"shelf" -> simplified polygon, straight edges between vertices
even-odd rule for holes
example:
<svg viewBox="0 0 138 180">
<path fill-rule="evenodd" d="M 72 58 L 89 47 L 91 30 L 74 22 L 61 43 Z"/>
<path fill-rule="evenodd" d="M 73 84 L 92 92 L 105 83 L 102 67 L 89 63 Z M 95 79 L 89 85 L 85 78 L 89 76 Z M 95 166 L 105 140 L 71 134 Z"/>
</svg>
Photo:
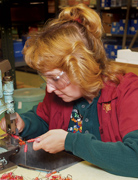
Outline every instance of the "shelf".
<svg viewBox="0 0 138 180">
<path fill-rule="evenodd" d="M 69 7 L 69 5 L 64 5 L 66 6 L 58 6 L 59 9 L 61 9 L 65 7 Z M 94 9 L 98 8 L 97 7 L 93 5 L 89 5 L 90 8 Z"/>
<path fill-rule="evenodd" d="M 22 66 L 26 66 L 26 65 L 25 61 L 20 61 L 22 62 L 15 62 L 15 68 L 18 67 Z"/>
<path fill-rule="evenodd" d="M 109 10 L 120 10 L 118 9 L 123 10 L 127 10 L 127 6 L 121 6 L 123 7 L 119 6 L 114 6 L 116 7 L 100 7 L 101 12 L 102 11 L 106 10 L 104 11 Z M 138 8 L 138 7 L 132 6 L 129 8 L 137 10 Z"/>
<path fill-rule="evenodd" d="M 94 5 L 89 5 L 90 8 L 96 9 L 97 7 Z"/>
<path fill-rule="evenodd" d="M 121 37 L 122 39 L 123 35 L 124 34 L 116 34 L 106 33 L 105 36 L 108 37 Z M 128 38 L 131 38 L 135 35 L 128 34 L 127 35 Z"/>
<path fill-rule="evenodd" d="M 106 32 L 105 37 L 123 37 L 123 35 L 119 34 L 115 34 L 107 33 Z"/>
<path fill-rule="evenodd" d="M 11 3 L 11 6 L 14 7 L 19 7 L 23 6 L 21 7 L 25 6 L 23 7 L 35 6 L 39 6 L 44 5 L 44 2 L 32 2 L 28 3 L 30 2 L 26 3 L 27 2 L 19 3 L 18 3 L 14 2 L 16 3 Z"/>
<path fill-rule="evenodd" d="M 65 6 L 58 6 L 59 9 L 61 9 L 65 7 L 70 7 L 67 5 Z"/>
<path fill-rule="evenodd" d="M 101 7 L 100 10 L 115 10 L 117 9 L 124 10 L 122 9 L 126 10 L 128 8 L 125 6 L 121 6 L 123 7 L 117 6 L 115 7 Z"/>
</svg>

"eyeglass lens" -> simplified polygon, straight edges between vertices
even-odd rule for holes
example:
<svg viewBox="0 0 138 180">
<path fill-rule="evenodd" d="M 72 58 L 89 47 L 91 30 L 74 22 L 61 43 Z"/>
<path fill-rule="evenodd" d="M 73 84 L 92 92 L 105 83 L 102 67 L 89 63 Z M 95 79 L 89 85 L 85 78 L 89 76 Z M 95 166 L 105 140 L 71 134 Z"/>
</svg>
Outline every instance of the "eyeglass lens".
<svg viewBox="0 0 138 180">
<path fill-rule="evenodd" d="M 62 72 L 57 76 L 42 76 L 42 77 L 46 82 L 48 85 L 56 89 L 63 89 L 64 88 L 70 83 L 66 74 L 67 73 Z"/>
</svg>

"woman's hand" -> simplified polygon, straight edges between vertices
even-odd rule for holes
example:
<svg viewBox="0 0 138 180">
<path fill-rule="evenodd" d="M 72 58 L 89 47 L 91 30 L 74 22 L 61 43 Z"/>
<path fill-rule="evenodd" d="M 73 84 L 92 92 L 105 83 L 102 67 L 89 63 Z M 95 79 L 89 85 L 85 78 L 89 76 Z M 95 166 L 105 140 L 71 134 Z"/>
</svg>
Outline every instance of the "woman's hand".
<svg viewBox="0 0 138 180">
<path fill-rule="evenodd" d="M 19 133 L 22 132 L 25 126 L 25 124 L 23 120 L 19 115 L 20 114 L 16 113 L 16 118 L 17 116 L 16 121 L 16 125 L 19 132 Z M 6 132 L 6 121 L 4 116 L 1 120 L 0 124 L 0 128 L 4 131 Z"/>
<path fill-rule="evenodd" d="M 36 150 L 42 149 L 46 151 L 47 152 L 52 153 L 56 153 L 61 151 L 65 149 L 64 146 L 66 137 L 68 133 L 67 131 L 60 129 L 54 129 L 56 130 L 51 130 L 41 136 L 40 135 L 37 139 L 37 142 L 34 142 L 33 145 L 33 149 Z"/>
</svg>

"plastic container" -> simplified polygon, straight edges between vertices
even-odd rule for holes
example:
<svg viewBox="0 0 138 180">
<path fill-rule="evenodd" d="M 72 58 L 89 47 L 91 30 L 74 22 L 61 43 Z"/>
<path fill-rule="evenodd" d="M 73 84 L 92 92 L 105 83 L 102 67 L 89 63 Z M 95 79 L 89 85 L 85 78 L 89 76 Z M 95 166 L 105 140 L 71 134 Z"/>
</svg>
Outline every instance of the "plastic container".
<svg viewBox="0 0 138 180">
<path fill-rule="evenodd" d="M 20 114 L 28 111 L 32 109 L 34 107 L 32 106 L 38 105 L 38 103 L 43 101 L 45 94 L 45 90 L 41 88 L 21 88 L 23 89 L 18 89 L 14 90 L 13 98 L 15 103 L 15 112 L 19 113 Z"/>
<path fill-rule="evenodd" d="M 22 39 L 17 39 L 19 40 L 13 40 L 14 54 L 14 55 L 15 58 L 19 57 L 23 57 L 22 51 L 23 49 L 23 44 Z"/>
<path fill-rule="evenodd" d="M 44 90 L 46 89 L 46 83 L 44 83 L 40 85 L 40 88 Z"/>
</svg>

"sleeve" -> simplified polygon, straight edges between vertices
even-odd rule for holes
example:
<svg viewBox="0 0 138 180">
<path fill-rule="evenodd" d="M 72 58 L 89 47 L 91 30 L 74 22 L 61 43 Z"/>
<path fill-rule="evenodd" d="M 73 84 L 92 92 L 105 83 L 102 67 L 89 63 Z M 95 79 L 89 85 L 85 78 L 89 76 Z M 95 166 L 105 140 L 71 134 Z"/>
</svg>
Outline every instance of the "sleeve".
<svg viewBox="0 0 138 180">
<path fill-rule="evenodd" d="M 20 115 L 24 122 L 25 122 L 25 126 L 24 130 L 20 133 L 20 136 L 26 139 L 29 139 L 37 137 L 47 132 L 49 128 L 48 124 L 40 117 L 36 114 L 37 106 L 34 106 L 33 109 L 25 113 L 21 114 Z"/>
<path fill-rule="evenodd" d="M 71 133 L 69 132 L 66 138 L 65 143 L 65 150 L 72 152 L 75 155 L 99 167 L 110 173 L 117 175 L 123 176 L 134 177 L 138 177 L 138 130 L 137 130 L 127 134 L 123 139 L 123 142 L 117 141 L 119 142 L 104 142 L 97 140 L 95 136 L 91 134 Z"/>
<path fill-rule="evenodd" d="M 120 82 L 119 89 L 119 98 L 117 106 L 117 110 L 118 114 L 117 113 L 119 124 L 119 128 L 121 136 L 123 137 L 127 134 L 132 131 L 138 130 L 138 94 L 138 78 L 135 74 L 131 73 L 127 73 L 125 77 L 121 84 Z"/>
<path fill-rule="evenodd" d="M 54 95 L 54 93 L 48 93 L 46 90 L 46 94 L 44 98 L 43 102 L 41 102 L 38 104 L 37 111 L 36 110 L 37 115 L 41 117 L 48 125 L 50 120 L 51 107 L 51 103 L 53 103 Z"/>
</svg>

